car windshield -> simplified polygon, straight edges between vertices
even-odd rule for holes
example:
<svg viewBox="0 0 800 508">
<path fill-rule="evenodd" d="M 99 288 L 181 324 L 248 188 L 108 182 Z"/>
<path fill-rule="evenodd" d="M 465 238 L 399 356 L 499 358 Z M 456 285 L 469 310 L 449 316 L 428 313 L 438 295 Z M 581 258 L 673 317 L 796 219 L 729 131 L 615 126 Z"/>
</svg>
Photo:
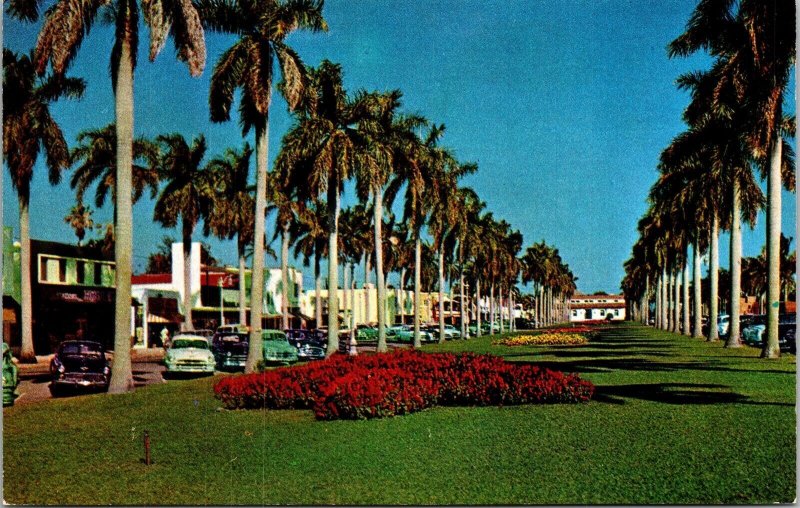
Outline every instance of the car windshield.
<svg viewBox="0 0 800 508">
<path fill-rule="evenodd" d="M 191 348 L 204 349 L 208 349 L 208 344 L 206 340 L 200 339 L 175 339 L 172 343 L 172 349 Z"/>
<path fill-rule="evenodd" d="M 792 324 L 796 323 L 796 314 L 792 314 L 790 315 L 786 315 L 780 316 L 779 323 L 784 324 Z"/>
<path fill-rule="evenodd" d="M 85 343 L 66 343 L 62 345 L 62 354 L 69 355 L 99 355 L 103 352 L 101 347 L 99 344 Z"/>
<path fill-rule="evenodd" d="M 218 340 L 227 343 L 236 343 L 248 341 L 246 335 L 232 334 L 230 335 L 225 335 L 221 336 Z"/>
</svg>

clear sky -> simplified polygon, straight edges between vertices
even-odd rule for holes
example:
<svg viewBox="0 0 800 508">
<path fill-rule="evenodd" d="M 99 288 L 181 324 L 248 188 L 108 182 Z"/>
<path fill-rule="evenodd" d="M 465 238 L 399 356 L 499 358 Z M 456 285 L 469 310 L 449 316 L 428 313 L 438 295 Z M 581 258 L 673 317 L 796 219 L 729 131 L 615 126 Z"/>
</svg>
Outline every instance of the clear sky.
<svg viewBox="0 0 800 508">
<path fill-rule="evenodd" d="M 624 263 L 636 238 L 636 222 L 646 209 L 645 197 L 656 176 L 658 154 L 684 127 L 679 117 L 689 98 L 673 85 L 678 74 L 708 66 L 707 57 L 668 60 L 665 46 L 682 32 L 695 1 L 439 0 L 327 0 L 323 11 L 331 30 L 324 34 L 292 34 L 288 41 L 308 64 L 316 65 L 325 58 L 342 64 L 348 91 L 401 89 L 406 109 L 448 126 L 442 143 L 454 150 L 459 160 L 477 162 L 480 172 L 465 179 L 487 203 L 487 208 L 522 232 L 526 246 L 542 239 L 556 246 L 577 277 L 580 292 L 618 291 Z M 150 136 L 177 131 L 190 138 L 203 132 L 209 142 L 209 158 L 243 142 L 237 121 L 212 125 L 208 119 L 208 89 L 212 66 L 233 39 L 208 33 L 208 65 L 201 78 L 190 78 L 185 66 L 177 62 L 170 42 L 154 64 L 147 61 L 147 31 L 143 28 L 135 80 L 135 133 Z M 84 99 L 59 103 L 52 109 L 71 144 L 80 130 L 104 126 L 115 118 L 107 63 L 112 45 L 112 28 L 97 25 L 86 40 L 70 73 L 87 79 L 88 87 Z M 75 200 L 66 175 L 60 186 L 50 187 L 41 166 L 35 175 L 31 205 L 32 237 L 73 243 L 76 237 L 63 219 Z M 153 202 L 145 198 L 134 206 L 134 268 L 138 273 L 165 233 L 179 238 L 178 230 L 166 231 L 152 222 Z M 19 53 L 33 47 L 39 26 L 19 23 L 5 16 L 4 45 Z M 291 121 L 284 102 L 276 98 L 270 117 L 270 161 Z M 18 233 L 17 202 L 6 173 L 3 179 L 3 221 Z M 757 255 L 765 241 L 763 213 L 754 231 L 744 230 L 744 256 Z M 784 192 L 783 230 L 794 237 L 796 197 Z M 235 263 L 235 243 L 209 239 L 214 254 L 229 264 Z M 111 222 L 110 204 L 94 214 L 97 222 Z M 309 270 L 304 284 L 313 287 Z M 268 235 L 275 231 L 268 221 Z"/>
</svg>

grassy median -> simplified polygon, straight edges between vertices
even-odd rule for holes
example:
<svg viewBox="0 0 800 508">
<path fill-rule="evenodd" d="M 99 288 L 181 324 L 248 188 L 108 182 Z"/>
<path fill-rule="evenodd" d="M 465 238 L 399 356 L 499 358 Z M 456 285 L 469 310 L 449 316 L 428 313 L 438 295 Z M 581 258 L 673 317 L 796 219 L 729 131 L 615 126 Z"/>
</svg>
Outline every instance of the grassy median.
<svg viewBox="0 0 800 508">
<path fill-rule="evenodd" d="M 437 408 L 406 416 L 381 420 L 317 422 L 310 411 L 223 411 L 210 390 L 215 378 L 171 381 L 119 396 L 97 395 L 56 400 L 4 409 L 4 500 L 15 504 L 517 504 L 656 503 L 681 504 L 792 502 L 796 495 L 795 356 L 786 355 L 778 361 L 760 360 L 754 348 L 731 349 L 630 324 L 604 329 L 590 344 L 577 346 L 498 346 L 489 337 L 426 347 L 422 350 L 479 351 L 577 373 L 597 384 L 595 399 L 589 404 L 474 408 Z M 153 465 L 144 466 L 143 430 L 151 435 Z"/>
</svg>

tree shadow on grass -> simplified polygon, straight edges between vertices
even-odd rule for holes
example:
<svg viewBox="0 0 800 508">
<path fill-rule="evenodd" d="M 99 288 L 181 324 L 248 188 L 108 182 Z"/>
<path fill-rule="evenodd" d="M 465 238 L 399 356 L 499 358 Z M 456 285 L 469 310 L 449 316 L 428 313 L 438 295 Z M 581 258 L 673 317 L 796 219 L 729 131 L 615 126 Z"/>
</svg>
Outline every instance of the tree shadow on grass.
<svg viewBox="0 0 800 508">
<path fill-rule="evenodd" d="M 716 404 L 744 404 L 786 406 L 794 407 L 792 403 L 765 402 L 755 401 L 743 395 L 728 391 L 717 391 L 730 389 L 725 385 L 712 384 L 658 383 L 660 384 L 639 384 L 604 386 L 598 386 L 592 399 L 597 402 L 616 404 L 625 404 L 627 399 L 636 399 L 655 402 L 680 405 L 693 404 L 701 405 Z"/>
</svg>

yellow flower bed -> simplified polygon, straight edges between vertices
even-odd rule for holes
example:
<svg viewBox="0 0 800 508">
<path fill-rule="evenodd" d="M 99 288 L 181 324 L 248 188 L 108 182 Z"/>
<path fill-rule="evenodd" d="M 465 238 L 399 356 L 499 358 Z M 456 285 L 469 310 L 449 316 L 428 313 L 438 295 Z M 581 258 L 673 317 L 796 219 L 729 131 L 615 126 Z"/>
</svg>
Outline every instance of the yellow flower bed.
<svg viewBox="0 0 800 508">
<path fill-rule="evenodd" d="M 572 333 L 544 333 L 537 335 L 520 335 L 492 342 L 495 345 L 517 346 L 526 345 L 578 345 L 588 343 L 588 338 L 583 335 Z"/>
</svg>

